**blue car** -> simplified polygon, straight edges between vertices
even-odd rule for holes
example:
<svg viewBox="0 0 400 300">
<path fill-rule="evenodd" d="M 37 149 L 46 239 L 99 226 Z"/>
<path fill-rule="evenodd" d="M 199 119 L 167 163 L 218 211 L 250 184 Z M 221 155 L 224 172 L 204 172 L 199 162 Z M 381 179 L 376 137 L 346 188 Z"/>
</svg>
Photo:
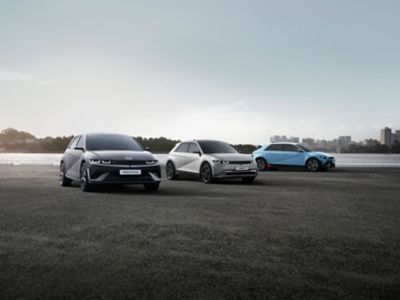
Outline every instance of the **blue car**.
<svg viewBox="0 0 400 300">
<path fill-rule="evenodd" d="M 253 152 L 253 156 L 260 170 L 266 170 L 270 168 L 283 167 L 298 167 L 305 168 L 309 171 L 317 171 L 335 167 L 335 158 L 325 153 L 312 151 L 300 144 L 294 143 L 274 143 L 270 144 L 265 144 Z"/>
</svg>

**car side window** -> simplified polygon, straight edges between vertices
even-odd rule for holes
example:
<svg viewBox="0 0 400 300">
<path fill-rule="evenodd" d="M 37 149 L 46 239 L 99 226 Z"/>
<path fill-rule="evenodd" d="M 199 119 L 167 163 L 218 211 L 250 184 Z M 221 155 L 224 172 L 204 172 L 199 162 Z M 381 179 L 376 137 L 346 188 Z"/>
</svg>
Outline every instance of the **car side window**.
<svg viewBox="0 0 400 300">
<path fill-rule="evenodd" d="M 294 147 L 296 146 L 289 144 L 285 144 L 287 145 L 281 145 L 283 146 L 282 149 L 283 147 L 282 151 L 291 152 L 297 152 L 297 147 Z"/>
<path fill-rule="evenodd" d="M 182 143 L 182 144 L 178 146 L 178 148 L 173 152 L 188 152 L 189 143 Z"/>
<path fill-rule="evenodd" d="M 268 147 L 267 147 L 265 151 L 282 151 L 282 147 L 281 146 L 283 145 L 277 144 L 273 144 L 271 145 Z"/>
<path fill-rule="evenodd" d="M 73 149 L 75 148 L 78 141 L 80 137 L 81 136 L 76 136 L 71 143 L 69 147 L 69 149 Z"/>
<path fill-rule="evenodd" d="M 190 153 L 196 153 L 200 152 L 200 150 L 199 146 L 195 143 L 190 143 L 188 151 Z"/>
<path fill-rule="evenodd" d="M 67 147 L 67 149 L 70 149 L 72 145 L 75 141 L 77 137 L 73 137 Z"/>
<path fill-rule="evenodd" d="M 78 141 L 75 147 L 85 148 L 84 147 L 84 138 L 81 136 Z"/>
</svg>

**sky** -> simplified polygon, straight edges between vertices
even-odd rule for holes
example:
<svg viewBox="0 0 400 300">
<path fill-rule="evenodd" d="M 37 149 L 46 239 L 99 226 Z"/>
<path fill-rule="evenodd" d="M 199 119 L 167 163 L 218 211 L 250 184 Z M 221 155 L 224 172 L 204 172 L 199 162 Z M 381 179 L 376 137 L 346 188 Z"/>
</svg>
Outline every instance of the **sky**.
<svg viewBox="0 0 400 300">
<path fill-rule="evenodd" d="M 206 138 L 220 139 L 233 143 L 265 143 L 274 134 L 322 139 L 332 139 L 342 135 L 351 135 L 354 140 L 379 137 L 379 130 L 385 126 L 400 130 L 400 0 L 337 0 L 223 1 L 215 0 L 189 1 L 110 1 L 12 1 L 0 0 L 0 130 L 10 127 L 30 132 L 38 137 L 75 134 L 86 132 L 116 132 L 149 137 L 164 136 L 179 139 Z"/>
</svg>

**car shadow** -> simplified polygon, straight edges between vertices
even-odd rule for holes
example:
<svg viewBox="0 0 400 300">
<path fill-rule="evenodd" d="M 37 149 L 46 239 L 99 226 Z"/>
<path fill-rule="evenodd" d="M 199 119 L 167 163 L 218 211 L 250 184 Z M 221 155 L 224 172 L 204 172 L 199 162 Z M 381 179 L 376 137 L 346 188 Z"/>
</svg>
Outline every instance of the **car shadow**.
<svg viewBox="0 0 400 300">
<path fill-rule="evenodd" d="M 204 184 L 200 179 L 194 178 L 195 179 L 187 178 L 180 178 L 173 181 L 172 180 L 173 186 L 166 184 L 171 182 L 164 178 L 164 185 L 162 181 L 158 190 L 154 191 L 148 191 L 144 189 L 143 185 L 99 185 L 94 187 L 88 194 L 103 194 L 126 195 L 157 196 L 190 196 L 208 195 L 214 191 L 211 187 L 219 185 L 229 187 L 239 186 L 248 187 L 243 190 L 244 195 L 247 191 L 247 190 L 257 186 L 267 186 L 269 182 L 258 180 L 257 179 L 252 183 L 245 183 L 240 180 L 231 179 L 217 180 L 215 182 L 208 184 Z M 76 189 L 80 189 L 79 183 L 72 183 L 70 188 Z"/>
</svg>

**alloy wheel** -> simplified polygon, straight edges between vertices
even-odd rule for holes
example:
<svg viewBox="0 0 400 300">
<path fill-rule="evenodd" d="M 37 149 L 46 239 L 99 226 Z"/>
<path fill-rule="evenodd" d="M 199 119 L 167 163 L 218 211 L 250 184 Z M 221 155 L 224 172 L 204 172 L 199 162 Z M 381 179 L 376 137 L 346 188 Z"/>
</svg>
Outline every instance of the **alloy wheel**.
<svg viewBox="0 0 400 300">
<path fill-rule="evenodd" d="M 79 173 L 81 174 L 80 179 L 80 184 L 81 190 L 85 192 L 89 191 L 89 186 L 87 174 L 87 169 L 85 164 L 82 164 L 81 168 L 81 172 Z"/>
<path fill-rule="evenodd" d="M 318 170 L 319 168 L 319 162 L 315 159 L 313 159 L 315 158 L 308 160 L 307 164 L 307 168 L 309 171 L 314 172 Z"/>
<path fill-rule="evenodd" d="M 210 165 L 207 163 L 206 163 L 202 166 L 201 171 L 201 178 L 204 183 L 210 183 L 212 180 L 212 173 Z"/>
<path fill-rule="evenodd" d="M 168 180 L 169 179 L 173 179 L 174 177 L 174 168 L 171 162 L 168 162 L 166 168 L 166 172 Z"/>
<path fill-rule="evenodd" d="M 257 158 L 256 160 L 257 168 L 261 170 L 266 170 L 268 165 L 267 166 L 267 161 L 266 163 L 265 159 L 261 158 Z"/>
</svg>

